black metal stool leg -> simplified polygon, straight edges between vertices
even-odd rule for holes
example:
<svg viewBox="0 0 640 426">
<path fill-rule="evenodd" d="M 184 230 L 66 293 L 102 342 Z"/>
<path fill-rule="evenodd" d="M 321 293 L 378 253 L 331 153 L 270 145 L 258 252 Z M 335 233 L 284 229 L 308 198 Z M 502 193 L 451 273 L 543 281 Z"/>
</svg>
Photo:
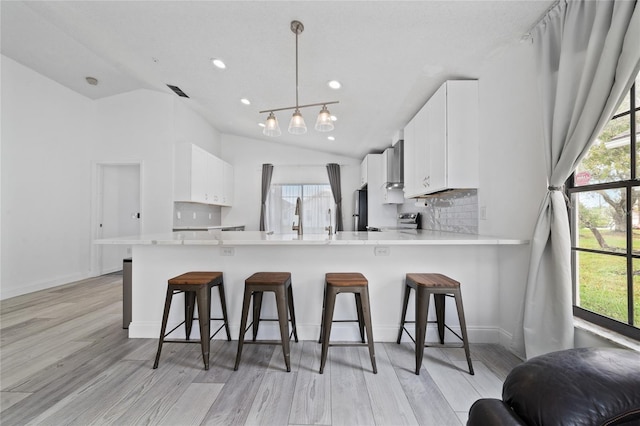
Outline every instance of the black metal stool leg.
<svg viewBox="0 0 640 426">
<path fill-rule="evenodd" d="M 455 298 L 458 315 L 465 354 L 466 356 L 470 374 L 474 376 L 474 372 L 470 355 L 469 342 L 466 328 L 466 324 L 463 306 L 462 299 L 460 291 L 454 291 L 453 293 Z"/>
<path fill-rule="evenodd" d="M 276 302 L 280 332 L 282 342 L 283 354 L 287 372 L 291 372 L 290 361 L 290 348 L 288 311 L 286 291 L 284 287 L 281 287 L 274 290 Z"/>
<path fill-rule="evenodd" d="M 295 342 L 299 342 L 298 338 L 296 320 L 295 314 L 293 294 L 292 287 L 290 284 L 287 289 L 287 297 L 289 309 L 290 314 L 291 318 L 292 329 Z"/>
<path fill-rule="evenodd" d="M 159 362 L 160 357 L 165 335 L 168 318 L 173 295 L 173 290 L 169 287 L 166 294 L 165 303 L 161 328 L 160 335 L 157 352 L 154 364 L 153 369 L 157 369 Z"/>
<path fill-rule="evenodd" d="M 190 339 L 193 323 L 195 307 L 196 293 L 195 291 L 189 291 L 185 290 L 181 292 L 184 294 L 185 312 L 185 332 L 186 340 Z"/>
<path fill-rule="evenodd" d="M 221 281 L 218 285 L 219 295 L 221 303 L 221 307 L 222 311 L 224 324 L 228 342 L 229 341 L 231 341 L 231 337 L 229 329 L 228 319 L 225 294 L 223 281 L 222 283 Z"/>
<path fill-rule="evenodd" d="M 322 350 L 321 355 L 321 361 L 319 373 L 323 374 L 325 364 L 328 352 L 332 322 L 335 304 L 336 293 L 335 289 L 329 286 L 326 286 L 325 297 L 325 308 L 323 322 Z"/>
<path fill-rule="evenodd" d="M 416 367 L 415 374 L 419 375 L 420 370 L 423 358 L 428 316 L 430 293 L 424 289 L 416 287 L 415 302 L 416 315 L 415 322 L 415 351 Z"/>
<path fill-rule="evenodd" d="M 355 291 L 354 295 L 356 303 L 356 307 L 359 329 L 362 344 L 365 343 L 365 318 L 364 318 L 361 293 Z"/>
<path fill-rule="evenodd" d="M 320 325 L 320 333 L 318 341 L 318 343 L 322 343 L 323 339 L 324 327 L 325 307 L 326 303 L 326 297 L 327 287 L 325 282 L 325 286 L 323 290 L 323 298 L 322 313 Z"/>
<path fill-rule="evenodd" d="M 403 305 L 401 317 L 401 321 L 400 328 L 398 333 L 397 344 L 400 344 L 402 336 L 404 329 L 406 318 L 407 308 L 409 300 L 411 287 L 409 285 L 405 284 L 404 296 L 403 301 Z"/>
<path fill-rule="evenodd" d="M 236 360 L 234 368 L 234 371 L 237 371 L 239 366 L 244 341 L 245 337 L 246 326 L 249 308 L 249 304 L 251 300 L 251 291 L 245 288 L 243 300 L 243 304 L 241 320 Z"/>
<path fill-rule="evenodd" d="M 259 327 L 261 311 L 263 292 L 261 291 L 253 291 L 253 316 L 252 320 L 253 326 L 253 341 L 255 341 L 257 337 Z"/>
<path fill-rule="evenodd" d="M 440 340 L 440 344 L 444 344 L 445 324 L 445 299 L 446 295 L 442 294 L 434 293 L 434 303 L 436 315 L 438 335 Z"/>
<path fill-rule="evenodd" d="M 197 297 L 198 315 L 200 330 L 200 336 L 201 346 L 205 370 L 209 369 L 210 334 L 210 287 L 206 286 L 203 286 L 198 289 L 196 297 Z"/>
<path fill-rule="evenodd" d="M 377 374 L 377 368 L 375 356 L 374 342 L 372 330 L 370 307 L 369 293 L 367 287 L 364 287 L 361 291 L 361 298 L 362 314 L 364 321 L 366 330 L 368 347 L 374 375 Z"/>
</svg>

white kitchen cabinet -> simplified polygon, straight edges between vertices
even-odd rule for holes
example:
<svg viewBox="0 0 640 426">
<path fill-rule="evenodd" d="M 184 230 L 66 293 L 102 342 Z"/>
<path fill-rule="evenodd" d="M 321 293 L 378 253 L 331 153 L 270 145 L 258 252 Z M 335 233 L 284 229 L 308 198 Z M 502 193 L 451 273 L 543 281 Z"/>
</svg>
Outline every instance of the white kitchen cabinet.
<svg viewBox="0 0 640 426">
<path fill-rule="evenodd" d="M 225 183 L 225 162 L 194 144 L 178 144 L 175 148 L 175 169 L 174 192 L 174 201 L 185 202 L 195 202 L 216 205 L 231 205 L 232 195 L 226 192 L 227 188 L 233 188 L 233 182 Z M 233 175 L 232 169 L 228 174 L 231 180 Z"/>
<path fill-rule="evenodd" d="M 360 189 L 364 188 L 368 183 L 368 156 L 365 156 L 365 157 L 361 163 L 360 170 Z"/>
<path fill-rule="evenodd" d="M 476 80 L 452 80 L 444 83 L 418 112 L 404 129 L 405 145 L 405 187 L 404 194 L 407 199 L 451 189 L 478 188 L 478 86 Z"/>
</svg>

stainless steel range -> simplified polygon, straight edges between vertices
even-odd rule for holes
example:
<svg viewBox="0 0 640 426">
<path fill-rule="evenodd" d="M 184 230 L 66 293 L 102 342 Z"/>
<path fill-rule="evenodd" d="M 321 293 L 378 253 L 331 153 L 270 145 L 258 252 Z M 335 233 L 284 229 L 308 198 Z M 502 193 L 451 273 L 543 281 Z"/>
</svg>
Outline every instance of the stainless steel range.
<svg viewBox="0 0 640 426">
<path fill-rule="evenodd" d="M 397 228 L 402 230 L 403 229 L 421 229 L 420 213 L 399 213 L 397 223 Z"/>
<path fill-rule="evenodd" d="M 402 230 L 412 230 L 421 229 L 420 213 L 400 213 L 397 218 L 397 225 L 394 227 L 384 227 L 380 228 L 376 227 L 367 227 L 367 231 L 377 232 L 381 231 Z"/>
</svg>

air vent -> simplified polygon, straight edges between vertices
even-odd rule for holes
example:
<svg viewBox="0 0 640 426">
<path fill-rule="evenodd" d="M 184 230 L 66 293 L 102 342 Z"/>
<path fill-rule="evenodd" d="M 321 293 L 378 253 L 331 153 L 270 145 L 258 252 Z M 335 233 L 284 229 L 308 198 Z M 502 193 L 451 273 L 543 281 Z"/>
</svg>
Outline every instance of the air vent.
<svg viewBox="0 0 640 426">
<path fill-rule="evenodd" d="M 189 96 L 182 91 L 179 87 L 167 84 L 167 86 L 179 96 L 182 97 L 189 98 Z"/>
</svg>

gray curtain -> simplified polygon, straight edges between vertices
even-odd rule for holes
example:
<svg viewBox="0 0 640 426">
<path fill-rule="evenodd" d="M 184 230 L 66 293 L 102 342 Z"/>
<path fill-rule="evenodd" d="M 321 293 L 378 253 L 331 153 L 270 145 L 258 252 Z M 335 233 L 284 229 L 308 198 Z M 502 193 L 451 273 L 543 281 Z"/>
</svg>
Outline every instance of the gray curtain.
<svg viewBox="0 0 640 426">
<path fill-rule="evenodd" d="M 341 183 L 340 172 L 340 168 L 339 164 L 334 163 L 330 163 L 326 165 L 330 184 L 334 200 L 336 204 L 336 219 L 335 232 L 343 231 L 342 206 Z"/>
<path fill-rule="evenodd" d="M 524 349 L 527 358 L 574 346 L 572 304 L 571 251 L 570 231 L 563 185 L 585 155 L 589 147 L 610 119 L 632 84 L 640 66 L 640 8 L 635 1 L 560 1 L 534 30 L 533 39 L 537 47 L 538 76 L 541 96 L 543 144 L 547 168 L 548 188 L 542 202 L 532 239 L 531 255 L 523 308 L 522 327 L 517 327 L 513 344 L 516 350 Z"/>
<path fill-rule="evenodd" d="M 260 225 L 260 231 L 266 231 L 266 203 L 270 188 L 271 181 L 273 172 L 273 164 L 262 164 L 262 175 L 261 198 Z"/>
</svg>

